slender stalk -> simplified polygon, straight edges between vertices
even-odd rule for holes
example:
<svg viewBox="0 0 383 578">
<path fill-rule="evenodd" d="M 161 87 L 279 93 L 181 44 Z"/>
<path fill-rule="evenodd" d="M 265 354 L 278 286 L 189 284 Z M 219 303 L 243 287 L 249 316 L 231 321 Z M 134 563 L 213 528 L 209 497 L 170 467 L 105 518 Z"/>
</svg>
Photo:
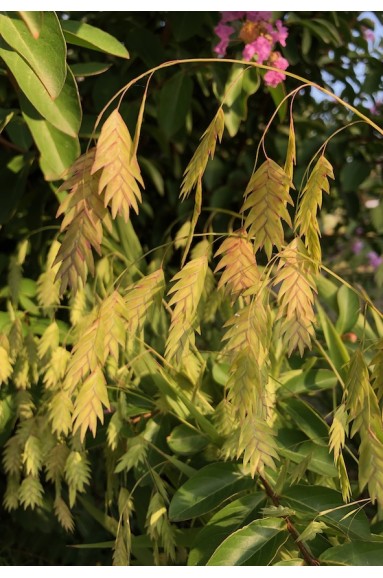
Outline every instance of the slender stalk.
<svg viewBox="0 0 383 578">
<path fill-rule="evenodd" d="M 308 79 L 288 71 L 265 65 L 255 62 L 250 62 L 242 60 L 222 58 L 224 59 L 210 58 L 195 58 L 193 59 L 182 59 L 166 62 L 158 66 L 151 68 L 133 79 L 117 92 L 105 106 L 97 118 L 94 130 L 96 129 L 103 115 L 113 101 L 121 95 L 126 93 L 130 87 L 147 76 L 151 75 L 157 71 L 166 68 L 176 65 L 188 64 L 195 63 L 193 64 L 225 63 L 241 65 L 257 68 L 265 70 L 278 72 L 295 79 L 302 83 L 306 84 L 317 89 L 324 94 L 330 97 L 352 112 L 368 124 L 383 136 L 383 128 L 380 127 L 364 114 L 329 90 Z"/>
<path fill-rule="evenodd" d="M 319 566 L 320 562 L 314 557 L 311 554 L 306 547 L 303 542 L 299 540 L 299 534 L 297 530 L 293 524 L 289 516 L 284 516 L 286 523 L 288 532 L 291 534 L 305 561 L 309 566 Z M 278 507 L 280 504 L 279 496 L 276 494 L 266 479 L 261 476 L 260 475 L 260 479 L 264 487 L 265 491 L 267 495 L 271 500 L 274 506 Z"/>
</svg>

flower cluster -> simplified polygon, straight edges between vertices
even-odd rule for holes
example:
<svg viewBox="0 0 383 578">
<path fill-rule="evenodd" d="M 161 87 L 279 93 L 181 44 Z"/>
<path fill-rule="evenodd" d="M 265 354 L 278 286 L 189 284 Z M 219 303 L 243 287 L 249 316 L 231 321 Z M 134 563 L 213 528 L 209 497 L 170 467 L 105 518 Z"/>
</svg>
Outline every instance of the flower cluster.
<svg viewBox="0 0 383 578">
<path fill-rule="evenodd" d="M 214 29 L 217 36 L 220 38 L 220 42 L 215 46 L 214 50 L 219 56 L 224 57 L 226 53 L 229 42 L 236 32 L 236 38 L 244 42 L 245 45 L 242 52 L 242 56 L 244 60 L 249 61 L 252 59 L 261 64 L 266 64 L 285 71 L 289 63 L 278 51 L 274 51 L 274 47 L 276 42 L 285 47 L 288 34 L 287 28 L 278 19 L 274 25 L 271 21 L 272 12 L 260 12 L 238 11 L 236 12 L 221 12 L 221 18 L 219 23 Z M 264 78 L 266 85 L 274 87 L 286 78 L 282 72 L 271 71 L 267 71 Z"/>
</svg>

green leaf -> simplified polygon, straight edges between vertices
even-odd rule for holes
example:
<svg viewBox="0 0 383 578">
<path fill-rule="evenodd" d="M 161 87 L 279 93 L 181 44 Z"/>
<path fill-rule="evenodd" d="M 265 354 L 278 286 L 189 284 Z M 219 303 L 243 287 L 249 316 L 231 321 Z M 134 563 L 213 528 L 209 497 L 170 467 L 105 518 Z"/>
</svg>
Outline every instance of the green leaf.
<svg viewBox="0 0 383 578">
<path fill-rule="evenodd" d="M 118 531 L 119 522 L 112 517 L 106 514 L 100 509 L 95 506 L 92 501 L 87 498 L 83 496 L 78 496 L 79 500 L 90 515 L 104 528 L 113 535 L 116 536 Z"/>
<path fill-rule="evenodd" d="M 110 34 L 98 28 L 82 22 L 66 20 L 62 22 L 62 27 L 66 41 L 71 44 L 90 49 L 102 52 L 119 57 L 129 59 L 129 53 L 123 44 Z"/>
<path fill-rule="evenodd" d="M 112 65 L 111 63 L 93 62 L 88 62 L 84 63 L 79 63 L 71 64 L 70 68 L 71 68 L 72 72 L 75 77 L 86 77 L 98 75 L 103 73 L 110 69 Z"/>
<path fill-rule="evenodd" d="M 244 496 L 230 503 L 214 514 L 207 524 L 200 531 L 192 544 L 188 560 L 188 566 L 205 565 L 208 560 L 218 546 L 229 535 L 244 525 L 248 524 L 256 517 L 260 505 L 264 503 L 265 497 L 263 493 L 257 491 L 257 493 Z"/>
<path fill-rule="evenodd" d="M 360 509 L 348 517 L 346 515 L 356 509 L 354 504 L 344 504 L 340 493 L 329 488 L 318 486 L 296 485 L 284 491 L 281 497 L 281 502 L 306 515 L 308 514 L 319 521 L 323 521 L 328 525 L 342 531 L 349 538 L 367 540 L 371 539 L 368 519 L 363 510 Z"/>
<path fill-rule="evenodd" d="M 353 290 L 343 284 L 337 292 L 337 299 L 339 311 L 339 315 L 336 323 L 335 328 L 339 334 L 343 334 L 352 330 L 357 322 L 359 317 L 360 309 L 359 297 Z"/>
<path fill-rule="evenodd" d="M 300 463 L 307 457 L 307 470 L 311 471 L 318 474 L 334 478 L 338 476 L 338 472 L 328 451 L 327 446 L 319 446 L 311 441 L 307 440 L 302 440 L 298 432 L 281 428 L 278 433 L 278 452 L 283 456 L 295 463 Z"/>
<path fill-rule="evenodd" d="M 247 114 L 248 106 L 247 107 L 248 98 L 258 90 L 260 86 L 260 75 L 257 69 L 253 68 L 245 70 L 242 65 L 233 65 L 224 89 L 222 96 L 227 95 L 224 104 L 225 125 L 231 137 L 237 134 L 241 122 L 247 118 Z"/>
<path fill-rule="evenodd" d="M 327 424 L 315 410 L 314 408 L 307 403 L 299 399 L 293 398 L 282 404 L 281 404 L 285 412 L 291 416 L 300 430 L 304 433 L 313 441 L 317 444 L 327 446 L 329 428 Z"/>
<path fill-rule="evenodd" d="M 226 499 L 236 494 L 241 491 L 248 489 L 254 486 L 254 482 L 250 476 L 245 476 L 242 472 L 241 468 L 237 464 L 227 463 L 215 463 L 206 466 L 200 470 L 182 486 L 176 492 L 170 504 L 169 513 L 169 517 L 174 521 L 181 521 L 190 519 L 204 514 L 212 510 L 218 506 Z"/>
<path fill-rule="evenodd" d="M 329 355 L 335 367 L 341 376 L 344 380 L 346 376 L 346 371 L 345 367 L 349 360 L 350 359 L 349 354 L 338 332 L 329 318 L 321 306 L 317 302 L 317 308 L 321 325 L 329 352 Z"/>
<path fill-rule="evenodd" d="M 170 449 L 175 453 L 183 455 L 192 455 L 199 452 L 205 448 L 209 441 L 206 437 L 197 431 L 183 424 L 175 427 L 167 439 L 167 443 Z"/>
<path fill-rule="evenodd" d="M 180 129 L 185 125 L 186 117 L 190 107 L 193 88 L 193 83 L 190 77 L 181 71 L 177 73 L 166 82 L 161 89 L 159 97 L 158 121 L 168 140 Z"/>
<path fill-rule="evenodd" d="M 269 564 L 275 556 L 279 548 L 288 538 L 285 521 L 277 518 L 258 519 L 230 535 L 217 549 L 209 560 L 206 566 L 238 566 L 242 565 L 265 566 Z"/>
<path fill-rule="evenodd" d="M 340 173 L 340 179 L 343 193 L 352 192 L 356 192 L 365 179 L 369 176 L 370 172 L 370 165 L 366 161 L 362 161 L 353 159 L 351 163 L 344 163 L 344 164 Z"/>
<path fill-rule="evenodd" d="M 44 14 L 41 10 L 36 12 L 32 11 L 19 11 L 20 16 L 28 28 L 34 39 L 38 39 L 43 22 Z"/>
<path fill-rule="evenodd" d="M 277 108 L 285 97 L 286 93 L 285 86 L 283 82 L 282 82 L 275 87 L 268 86 L 267 89 L 271 96 L 274 102 Z M 282 105 L 278 109 L 278 115 L 281 122 L 285 120 L 287 112 L 287 100 L 285 100 Z"/>
<path fill-rule="evenodd" d="M 25 155 L 18 155 L 12 158 L 10 162 L 5 166 L 0 166 L 0 179 L 2 186 L 0 193 L 0 224 L 6 223 L 13 215 L 18 206 L 19 202 L 25 191 L 27 179 L 34 156 L 28 153 Z"/>
<path fill-rule="evenodd" d="M 329 548 L 322 553 L 319 558 L 320 562 L 328 565 L 343 566 L 383 566 L 383 552 L 382 543 L 378 542 L 352 541 L 354 542 L 347 543 L 330 548 Z"/>
<path fill-rule="evenodd" d="M 42 23 L 37 39 L 32 36 L 25 22 L 16 12 L 9 12 L 5 15 L 0 15 L 0 33 L 6 43 L 14 49 L 27 63 L 42 83 L 52 99 L 57 99 L 64 85 L 67 72 L 66 61 L 66 46 L 58 18 L 54 12 L 45 11 L 43 15 Z"/>
<path fill-rule="evenodd" d="M 80 154 L 80 146 L 78 137 L 74 138 L 60 131 L 42 117 L 34 108 L 25 97 L 21 97 L 21 101 L 23 116 L 34 138 L 37 147 L 41 154 L 41 163 L 46 180 L 57 180 L 61 178 L 65 170 L 71 166 L 75 160 Z"/>
<path fill-rule="evenodd" d="M 16 111 L 11 109 L 6 109 L 0 108 L 0 133 L 1 133 L 13 117 Z"/>
<path fill-rule="evenodd" d="M 331 389 L 337 384 L 337 379 L 332 370 L 322 369 L 317 370 L 311 369 L 306 371 L 297 370 L 293 372 L 289 372 L 286 377 L 282 375 L 283 388 L 279 389 L 282 396 L 289 392 L 297 394 L 313 390 Z M 288 378 L 291 373 L 292 375 Z"/>
<path fill-rule="evenodd" d="M 73 137 L 77 137 L 81 122 L 81 107 L 77 87 L 72 73 L 68 70 L 65 83 L 59 97 L 53 101 L 33 71 L 17 53 L 15 52 L 0 37 L 0 56 L 5 62 L 14 76 L 22 91 L 41 115 L 58 129 L 67 134 Z"/>
</svg>

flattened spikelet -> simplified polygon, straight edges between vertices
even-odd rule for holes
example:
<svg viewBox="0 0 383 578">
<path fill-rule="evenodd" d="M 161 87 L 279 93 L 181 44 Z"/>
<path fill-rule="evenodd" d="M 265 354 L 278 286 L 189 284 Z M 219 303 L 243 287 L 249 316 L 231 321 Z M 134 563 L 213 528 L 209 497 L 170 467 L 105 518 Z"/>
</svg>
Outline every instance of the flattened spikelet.
<svg viewBox="0 0 383 578">
<path fill-rule="evenodd" d="M 302 241 L 296 238 L 282 251 L 274 286 L 280 285 L 278 296 L 279 309 L 276 320 L 282 319 L 281 333 L 288 350 L 288 356 L 297 348 L 302 356 L 306 347 L 311 347 L 311 339 L 314 335 L 314 326 L 315 316 L 313 307 L 316 288 L 312 265 L 308 258 L 307 251 Z"/>
<path fill-rule="evenodd" d="M 68 368 L 65 381 L 65 387 L 72 391 L 90 373 L 94 372 L 97 367 L 104 364 L 108 355 L 111 354 L 115 357 L 117 356 L 118 344 L 122 345 L 125 337 L 125 331 L 122 319 L 125 314 L 125 305 L 122 298 L 115 290 L 111 295 L 104 300 L 97 309 L 95 318 L 84 331 L 79 342 L 74 346 Z"/>
<path fill-rule="evenodd" d="M 276 443 L 273 430 L 267 424 L 263 419 L 257 418 L 249 417 L 245 422 L 240 431 L 239 436 L 239 440 L 237 452 L 237 459 L 243 454 L 243 463 L 253 478 L 257 474 L 264 476 L 264 467 L 269 467 L 274 470 L 276 469 L 274 460 L 279 458 L 276 449 Z"/>
<path fill-rule="evenodd" d="M 33 510 L 36 506 L 42 506 L 43 502 L 43 494 L 44 492 L 43 487 L 38 478 L 32 475 L 28 475 L 22 482 L 19 489 L 19 499 L 21 504 L 25 509 L 29 507 Z"/>
<path fill-rule="evenodd" d="M 375 354 L 370 364 L 373 368 L 372 375 L 372 383 L 378 399 L 380 401 L 383 397 L 383 338 L 374 345 Z"/>
<path fill-rule="evenodd" d="M 362 437 L 362 442 L 359 449 L 359 485 L 361 493 L 367 485 L 369 494 L 373 503 L 377 501 L 381 508 L 383 505 L 383 444 L 378 437 L 371 427 Z"/>
<path fill-rule="evenodd" d="M 46 269 L 39 277 L 37 283 L 37 297 L 39 305 L 43 308 L 44 312 L 48 313 L 54 311 L 60 302 L 60 283 L 56 277 L 59 269 L 59 264 L 53 265 L 61 245 L 57 240 L 53 241 L 48 253 Z"/>
<path fill-rule="evenodd" d="M 368 402 L 371 401 L 371 389 L 368 370 L 364 357 L 360 349 L 357 349 L 351 357 L 348 368 L 344 394 L 344 403 L 349 417 L 348 422 L 353 421 L 351 432 L 351 438 L 365 423 L 365 419 L 368 412 Z"/>
<path fill-rule="evenodd" d="M 90 475 L 91 477 L 90 465 L 85 453 L 76 451 L 71 451 L 66 461 L 65 468 L 65 478 L 67 482 L 69 490 L 69 502 L 71 509 L 76 501 L 77 492 L 82 493 L 85 491 L 85 486 L 90 483 Z"/>
<path fill-rule="evenodd" d="M 7 382 L 13 370 L 10 359 L 9 354 L 6 348 L 2 346 L 0 346 L 0 385 Z"/>
<path fill-rule="evenodd" d="M 66 231 L 62 244 L 54 261 L 53 266 L 61 263 L 55 279 L 61 279 L 60 296 L 64 293 L 69 284 L 74 293 L 85 284 L 87 273 L 94 274 L 94 264 L 92 248 L 101 255 L 101 243 L 103 234 L 102 221 L 106 218 L 107 212 L 98 194 L 98 175 L 92 176 L 90 172 L 94 159 L 95 153 L 93 149 L 75 161 L 71 169 L 69 179 L 60 187 L 59 191 L 71 189 L 71 191 L 61 204 L 58 211 L 57 216 L 66 213 L 61 226 L 61 231 Z"/>
<path fill-rule="evenodd" d="M 244 424 L 247 415 L 256 416 L 261 417 L 263 412 L 263 393 L 264 377 L 257 362 L 251 354 L 246 349 L 237 353 L 230 366 L 229 373 L 229 378 L 226 385 L 227 395 L 227 399 L 231 404 L 232 410 L 239 424 Z"/>
<path fill-rule="evenodd" d="M 88 377 L 82 385 L 75 401 L 73 416 L 72 418 L 74 423 L 73 430 L 74 434 L 80 428 L 80 437 L 83 442 L 87 430 L 89 428 L 95 438 L 97 426 L 97 417 L 103 424 L 104 418 L 103 406 L 110 408 L 105 378 L 101 370 L 98 366 Z"/>
<path fill-rule="evenodd" d="M 320 233 L 319 226 L 317 219 L 317 211 L 322 207 L 322 190 L 329 194 L 329 183 L 328 178 L 334 179 L 333 169 L 331 165 L 323 155 L 322 155 L 317 162 L 301 194 L 294 225 L 295 229 L 301 237 L 305 237 L 305 244 L 311 257 L 320 265 L 320 247 L 318 260 L 318 249 Z"/>
<path fill-rule="evenodd" d="M 72 533 L 74 530 L 74 522 L 73 517 L 70 510 L 67 505 L 61 497 L 57 496 L 54 502 L 54 512 L 58 520 L 61 525 L 68 533 Z"/>
<path fill-rule="evenodd" d="M 126 309 L 127 329 L 129 336 L 134 335 L 143 328 L 147 315 L 153 304 L 161 300 L 165 285 L 163 269 L 161 268 L 144 277 L 135 283 L 128 291 L 124 298 Z"/>
<path fill-rule="evenodd" d="M 270 339 L 270 324 L 268 316 L 268 311 L 260 298 L 237 312 L 223 326 L 228 328 L 223 338 L 227 343 L 224 349 L 224 354 L 235 355 L 241 351 L 245 351 L 256 360 L 259 366 L 263 365 L 267 359 Z"/>
<path fill-rule="evenodd" d="M 291 227 L 291 220 L 286 207 L 286 203 L 293 204 L 292 200 L 289 194 L 289 188 L 294 188 L 291 180 L 281 167 L 271 159 L 267 159 L 251 177 L 245 192 L 245 200 L 240 213 L 248 211 L 245 221 L 245 227 L 248 231 L 249 236 L 254 236 L 254 252 L 263 247 L 269 259 L 272 253 L 272 247 L 276 246 L 280 251 L 284 241 L 283 220 Z"/>
<path fill-rule="evenodd" d="M 335 412 L 333 422 L 330 429 L 329 446 L 329 451 L 334 451 L 334 460 L 336 464 L 340 455 L 345 444 L 345 438 L 348 433 L 347 416 L 345 405 L 341 404 Z"/>
<path fill-rule="evenodd" d="M 183 355 L 188 353 L 190 345 L 194 343 L 194 332 L 198 325 L 197 314 L 198 305 L 203 294 L 204 284 L 208 267 L 207 258 L 205 256 L 189 261 L 171 280 L 175 283 L 168 293 L 173 294 L 169 304 L 173 309 L 171 319 L 171 323 L 167 340 L 165 354 L 168 360 L 175 358 L 176 363 L 180 363 Z"/>
<path fill-rule="evenodd" d="M 68 435 L 72 428 L 72 419 L 73 405 L 69 391 L 67 390 L 60 389 L 51 399 L 48 406 L 49 418 L 52 424 L 52 431 L 60 435 Z"/>
<path fill-rule="evenodd" d="M 223 255 L 214 272 L 224 269 L 218 284 L 218 289 L 223 288 L 226 294 L 230 296 L 232 304 L 242 295 L 246 292 L 246 296 L 245 300 L 248 304 L 251 295 L 256 294 L 260 284 L 260 273 L 257 266 L 252 245 L 248 240 L 245 230 L 241 229 L 236 232 L 236 236 L 231 236 L 225 239 L 215 256 Z"/>
<path fill-rule="evenodd" d="M 222 108 L 219 108 L 218 112 L 201 138 L 201 141 L 195 152 L 184 173 L 184 178 L 182 184 L 180 196 L 182 200 L 188 197 L 190 193 L 197 185 L 205 171 L 209 157 L 213 158 L 214 156 L 217 140 L 221 141 L 224 129 L 224 114 Z"/>
<path fill-rule="evenodd" d="M 100 195 L 104 190 L 104 204 L 110 206 L 113 219 L 119 214 L 128 222 L 131 207 L 138 214 L 138 202 L 142 201 L 139 185 L 144 186 L 137 159 L 134 153 L 132 140 L 128 130 L 120 114 L 116 108 L 111 114 L 103 125 L 96 149 L 96 155 L 91 171 L 92 176 L 100 170 L 101 174 L 98 189 Z"/>
</svg>

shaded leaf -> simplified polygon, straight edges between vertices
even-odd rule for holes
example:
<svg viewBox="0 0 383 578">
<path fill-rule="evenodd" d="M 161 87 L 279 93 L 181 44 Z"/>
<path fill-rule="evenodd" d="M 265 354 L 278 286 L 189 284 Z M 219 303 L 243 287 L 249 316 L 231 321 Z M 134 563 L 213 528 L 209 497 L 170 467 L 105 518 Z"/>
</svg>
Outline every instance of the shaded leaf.
<svg viewBox="0 0 383 578">
<path fill-rule="evenodd" d="M 218 506 L 226 499 L 240 492 L 253 486 L 254 482 L 250 477 L 243 474 L 241 469 L 238 465 L 230 463 L 217 463 L 207 465 L 200 470 L 177 490 L 170 503 L 169 516 L 172 521 L 180 521 L 190 519 L 204 514 L 212 510 Z"/>
</svg>

